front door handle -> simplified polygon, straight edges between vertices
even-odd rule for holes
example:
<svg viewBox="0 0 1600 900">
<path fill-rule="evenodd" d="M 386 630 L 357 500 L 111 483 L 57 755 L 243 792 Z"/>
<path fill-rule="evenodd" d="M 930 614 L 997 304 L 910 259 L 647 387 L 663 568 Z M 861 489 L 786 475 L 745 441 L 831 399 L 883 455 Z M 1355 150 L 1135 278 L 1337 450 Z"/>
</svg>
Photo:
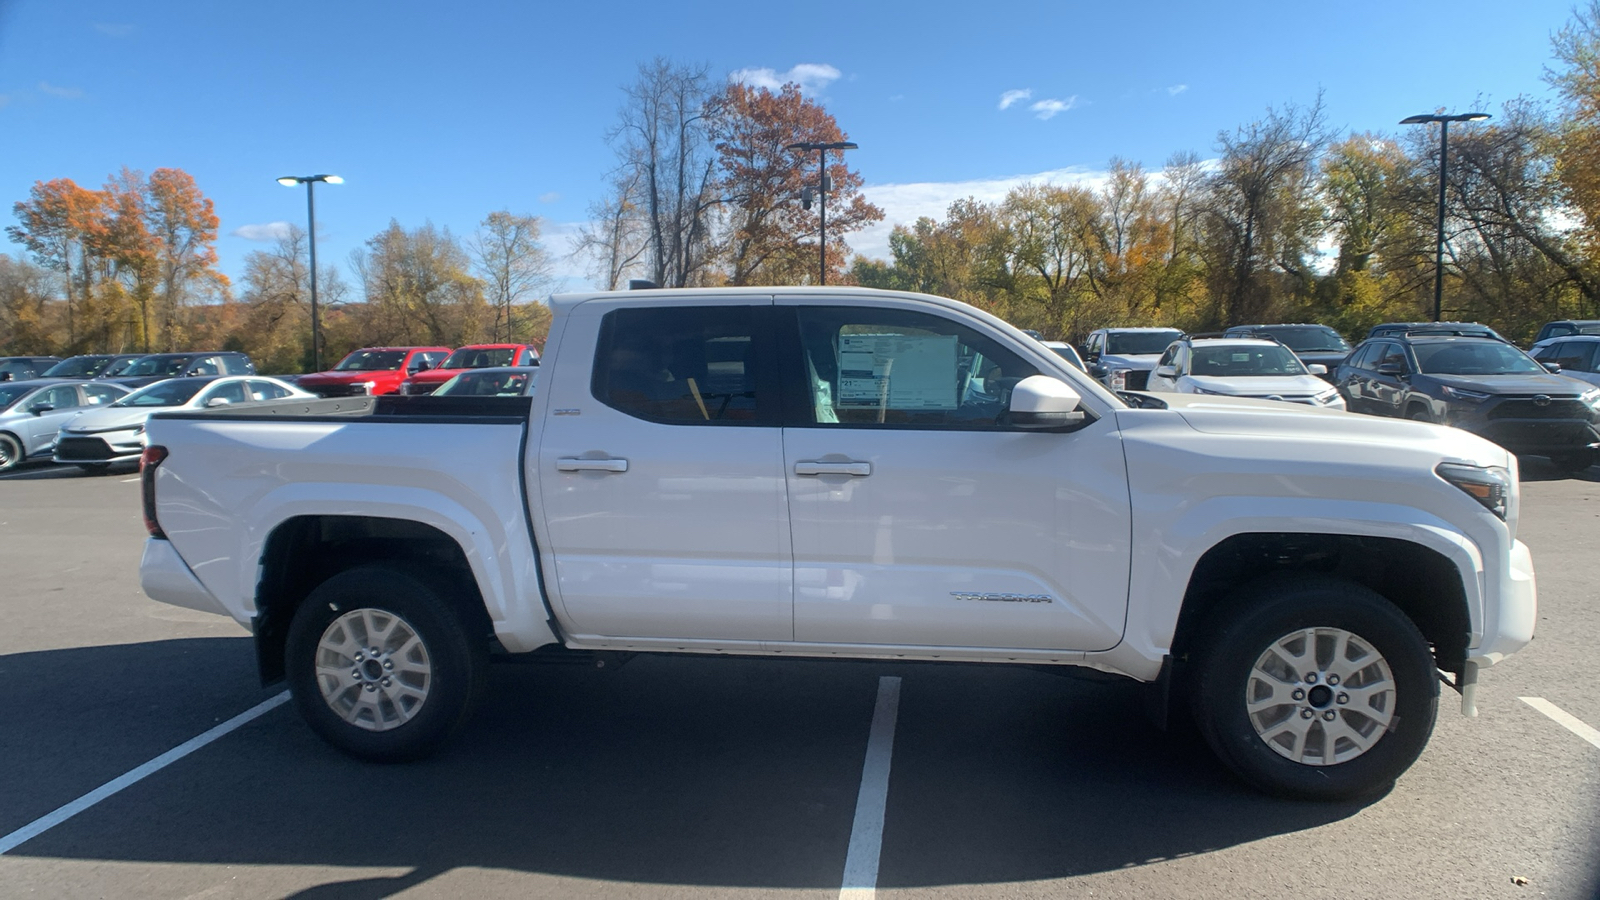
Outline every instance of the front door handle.
<svg viewBox="0 0 1600 900">
<path fill-rule="evenodd" d="M 806 476 L 829 475 L 846 475 L 859 477 L 870 476 L 872 469 L 870 462 L 844 461 L 839 462 L 823 461 L 800 461 L 795 464 L 794 471 L 796 475 Z"/>
<path fill-rule="evenodd" d="M 621 458 L 582 458 L 565 457 L 557 459 L 557 470 L 565 472 L 594 471 L 614 473 L 623 473 L 628 471 L 628 460 Z"/>
</svg>

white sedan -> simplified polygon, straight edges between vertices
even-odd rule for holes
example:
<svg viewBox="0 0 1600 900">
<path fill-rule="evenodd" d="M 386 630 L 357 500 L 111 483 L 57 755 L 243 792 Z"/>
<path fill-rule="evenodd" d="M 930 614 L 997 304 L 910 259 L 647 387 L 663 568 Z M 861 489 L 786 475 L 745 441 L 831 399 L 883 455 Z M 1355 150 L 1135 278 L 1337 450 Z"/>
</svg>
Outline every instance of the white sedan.
<svg viewBox="0 0 1600 900">
<path fill-rule="evenodd" d="M 1244 338 L 1186 338 L 1173 343 L 1163 355 L 1149 378 L 1147 391 L 1204 394 L 1277 400 L 1339 410 L 1345 409 L 1345 402 L 1336 389 L 1317 376 L 1327 371 L 1321 364 L 1307 367 L 1286 347 L 1276 341 Z"/>
<path fill-rule="evenodd" d="M 116 463 L 137 460 L 146 446 L 145 425 L 151 414 L 162 411 L 195 410 L 240 404 L 296 398 L 314 400 L 316 396 L 277 379 L 259 376 L 175 378 L 157 382 L 135 391 L 108 406 L 86 411 L 67 422 L 60 430 L 53 459 L 56 463 L 76 465 L 91 471 L 101 471 Z"/>
</svg>

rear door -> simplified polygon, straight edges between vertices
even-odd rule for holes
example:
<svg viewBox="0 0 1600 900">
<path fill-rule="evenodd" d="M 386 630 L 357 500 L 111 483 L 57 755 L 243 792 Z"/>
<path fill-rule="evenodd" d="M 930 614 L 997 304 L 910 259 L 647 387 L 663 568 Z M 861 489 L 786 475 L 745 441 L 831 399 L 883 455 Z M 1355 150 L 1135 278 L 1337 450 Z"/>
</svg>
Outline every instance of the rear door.
<svg viewBox="0 0 1600 900">
<path fill-rule="evenodd" d="M 792 560 L 769 298 L 690 296 L 679 299 L 591 300 L 568 313 L 558 362 L 541 375 L 540 390 L 550 392 L 537 458 L 540 507 L 555 572 L 544 573 L 566 624 L 577 636 L 789 642 L 793 637 Z"/>
<path fill-rule="evenodd" d="M 1004 424 L 1010 390 L 1021 378 L 1053 370 L 958 312 L 895 307 L 891 301 L 866 300 L 840 307 L 836 298 L 778 298 L 785 323 L 785 385 L 790 427 L 784 429 L 784 475 L 788 479 L 795 567 L 795 640 L 805 643 L 1100 651 L 1114 646 L 1123 634 L 1129 575 L 1130 505 L 1122 445 L 1110 417 L 1070 434 L 1023 431 Z"/>
</svg>

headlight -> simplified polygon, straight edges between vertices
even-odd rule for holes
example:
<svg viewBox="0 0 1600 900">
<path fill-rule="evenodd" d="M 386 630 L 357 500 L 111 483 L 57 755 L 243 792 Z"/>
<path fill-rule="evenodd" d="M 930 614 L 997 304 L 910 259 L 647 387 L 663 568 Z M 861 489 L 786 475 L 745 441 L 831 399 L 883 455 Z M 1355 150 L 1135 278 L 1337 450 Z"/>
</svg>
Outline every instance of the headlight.
<svg viewBox="0 0 1600 900">
<path fill-rule="evenodd" d="M 1490 393 L 1465 390 L 1448 386 L 1441 386 L 1442 393 L 1446 399 L 1476 403 L 1484 401 L 1490 397 Z"/>
<path fill-rule="evenodd" d="M 1583 393 L 1580 397 L 1581 401 L 1593 408 L 1600 409 L 1600 389 L 1592 389 Z"/>
<path fill-rule="evenodd" d="M 146 427 L 145 424 L 141 423 L 132 429 L 135 434 L 143 433 Z"/>
<path fill-rule="evenodd" d="M 1194 385 L 1193 391 L 1198 394 L 1224 396 L 1228 395 L 1224 392 L 1220 391 L 1208 390 Z"/>
<path fill-rule="evenodd" d="M 366 394 L 370 394 L 376 386 L 376 381 L 368 381 L 359 384 L 358 386 L 362 388 Z"/>
<path fill-rule="evenodd" d="M 1443 479 L 1459 488 L 1503 520 L 1507 517 L 1512 481 L 1511 473 L 1506 469 L 1499 467 L 1486 468 L 1454 463 L 1442 463 L 1436 467 L 1436 473 Z"/>
<path fill-rule="evenodd" d="M 1329 389 L 1318 394 L 1314 397 L 1314 401 L 1320 405 L 1330 405 L 1339 400 L 1340 396 L 1336 389 Z"/>
</svg>

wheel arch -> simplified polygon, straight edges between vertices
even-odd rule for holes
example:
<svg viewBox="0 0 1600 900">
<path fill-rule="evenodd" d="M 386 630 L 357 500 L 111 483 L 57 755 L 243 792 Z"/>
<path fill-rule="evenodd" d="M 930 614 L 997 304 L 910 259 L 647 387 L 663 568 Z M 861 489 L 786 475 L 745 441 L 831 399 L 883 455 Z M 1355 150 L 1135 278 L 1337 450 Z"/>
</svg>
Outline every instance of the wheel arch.
<svg viewBox="0 0 1600 900">
<path fill-rule="evenodd" d="M 465 549 L 457 540 L 435 526 L 415 520 L 375 516 L 307 514 L 290 517 L 275 526 L 263 544 L 251 626 L 255 640 L 258 668 L 263 684 L 273 684 L 284 679 L 284 652 L 290 623 L 298 607 L 316 587 L 337 574 L 364 565 L 386 562 L 430 584 L 444 597 L 471 633 L 486 642 L 494 641 L 494 625 Z"/>
<path fill-rule="evenodd" d="M 1253 532 L 1231 535 L 1210 548 L 1196 563 L 1185 591 L 1172 644 L 1172 657 L 1181 664 L 1191 655 L 1209 617 L 1227 605 L 1241 588 L 1256 581 L 1296 572 L 1340 577 L 1364 586 L 1385 597 L 1413 621 L 1434 650 L 1435 661 L 1442 670 L 1460 672 L 1474 633 L 1470 605 L 1471 595 L 1460 565 L 1440 550 L 1417 541 L 1394 537 L 1327 533 L 1280 533 Z"/>
</svg>

